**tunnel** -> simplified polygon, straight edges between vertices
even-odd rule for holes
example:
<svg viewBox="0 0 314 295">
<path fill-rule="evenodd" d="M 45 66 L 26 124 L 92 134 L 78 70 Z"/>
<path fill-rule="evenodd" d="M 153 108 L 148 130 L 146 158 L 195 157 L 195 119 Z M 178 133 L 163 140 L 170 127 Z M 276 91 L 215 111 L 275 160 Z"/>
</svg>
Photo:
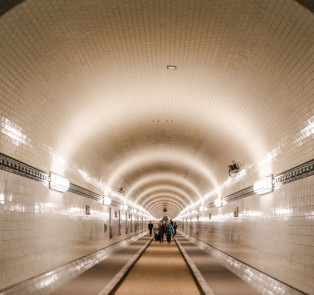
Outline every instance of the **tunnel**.
<svg viewBox="0 0 314 295">
<path fill-rule="evenodd" d="M 0 294 L 71 294 L 70 289 L 76 290 L 74 294 L 121 294 L 123 287 L 144 262 L 142 274 L 152 273 L 148 284 L 166 270 L 157 271 L 155 255 L 166 258 L 162 264 L 177 268 L 166 276 L 175 281 L 169 294 L 195 294 L 189 289 L 194 283 L 198 294 L 292 294 L 314 294 L 314 49 L 314 6 L 312 1 L 300 0 L 26 0 L 13 1 L 4 0 L 0 4 L 0 240 Z M 171 243 L 156 242 L 154 234 L 163 223 L 167 223 L 176 222 L 177 234 L 170 237 Z M 96 291 L 96 268 L 106 270 L 110 284 L 105 283 Z M 126 287 L 126 294 L 162 294 L 161 290 L 147 285 L 146 292 Z M 190 285 L 186 287 L 185 273 L 190 276 Z M 147 228 L 150 221 L 153 225 L 152 236 Z"/>
</svg>

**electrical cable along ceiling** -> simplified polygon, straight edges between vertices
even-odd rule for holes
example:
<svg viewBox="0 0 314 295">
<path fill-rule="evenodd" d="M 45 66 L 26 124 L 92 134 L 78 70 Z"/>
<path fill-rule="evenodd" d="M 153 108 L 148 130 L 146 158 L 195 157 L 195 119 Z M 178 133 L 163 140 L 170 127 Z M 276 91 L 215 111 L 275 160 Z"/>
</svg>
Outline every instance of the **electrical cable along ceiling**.
<svg viewBox="0 0 314 295">
<path fill-rule="evenodd" d="M 54 148 L 65 160 L 80 164 L 94 176 L 100 179 L 114 192 L 122 188 L 124 196 L 148 210 L 155 218 L 160 218 L 166 206 L 168 216 L 175 217 L 187 206 L 212 191 L 228 179 L 228 167 L 234 159 L 244 165 L 257 164 L 283 137 L 287 124 L 301 131 L 308 117 L 301 120 L 297 106 L 308 101 L 309 92 L 305 84 L 299 88 L 300 74 L 296 69 L 309 61 L 312 44 L 308 40 L 307 33 L 312 24 L 310 11 L 294 1 L 222 1 L 218 0 L 154 1 L 104 1 L 26 0 L 0 17 L 5 42 L 1 42 L 1 63 L 3 70 L 2 85 L 10 85 L 10 90 L 1 97 L 2 103 L 11 103 L 16 112 L 24 115 L 17 120 L 21 126 L 36 126 L 37 139 Z M 9 31 L 7 23 L 13 24 Z"/>
</svg>

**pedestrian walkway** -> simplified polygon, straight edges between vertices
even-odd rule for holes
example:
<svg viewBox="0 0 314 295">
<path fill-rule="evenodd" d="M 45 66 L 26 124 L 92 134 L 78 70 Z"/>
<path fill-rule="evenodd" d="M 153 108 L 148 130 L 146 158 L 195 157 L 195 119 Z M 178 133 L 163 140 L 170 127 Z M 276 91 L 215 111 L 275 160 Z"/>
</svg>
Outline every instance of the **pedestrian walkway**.
<svg viewBox="0 0 314 295">
<path fill-rule="evenodd" d="M 121 285 L 114 294 L 117 295 L 156 295 L 160 294 L 175 295 L 192 295 L 200 294 L 200 292 L 194 281 L 193 277 L 180 253 L 180 251 L 173 240 L 169 245 L 164 238 L 164 243 L 152 242 L 124 280 Z"/>
<path fill-rule="evenodd" d="M 214 258 L 191 242 L 179 233 L 176 237 L 179 249 L 174 239 L 169 245 L 164 238 L 164 243 L 152 241 L 152 237 L 147 235 L 130 244 L 125 248 L 116 252 L 106 259 L 70 281 L 50 294 L 57 295 L 107 295 L 111 294 L 120 295 L 157 295 L 161 294 L 174 295 L 194 295 L 198 294 L 215 295 L 257 295 L 259 293 L 222 265 Z M 180 251 L 183 251 L 184 259 L 180 252 Z M 189 268 L 185 261 L 189 262 Z"/>
<path fill-rule="evenodd" d="M 177 235 L 176 238 L 180 247 L 182 247 L 188 256 L 189 260 L 194 264 L 211 290 L 213 294 L 218 295 L 256 295 L 260 294 L 254 289 L 225 267 L 214 258 L 181 235 Z"/>
<path fill-rule="evenodd" d="M 150 235 L 145 235 L 145 236 L 137 240 L 126 247 L 110 255 L 108 258 L 97 264 L 83 273 L 49 294 L 56 295 L 86 295 L 109 294 L 110 292 L 120 280 L 131 265 L 133 260 L 138 259 L 139 251 L 143 251 L 151 240 Z"/>
</svg>

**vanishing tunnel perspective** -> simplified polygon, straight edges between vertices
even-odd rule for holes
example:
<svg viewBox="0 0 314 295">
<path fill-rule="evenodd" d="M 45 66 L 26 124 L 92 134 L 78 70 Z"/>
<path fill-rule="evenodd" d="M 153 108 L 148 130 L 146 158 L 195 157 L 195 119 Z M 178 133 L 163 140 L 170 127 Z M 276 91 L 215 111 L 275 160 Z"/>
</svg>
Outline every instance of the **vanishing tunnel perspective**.
<svg viewBox="0 0 314 295">
<path fill-rule="evenodd" d="M 2 0 L 0 7 L 0 295 L 44 294 L 75 295 L 133 294 L 140 295 L 170 294 L 249 295 L 261 294 L 286 295 L 314 294 L 314 2 L 304 0 L 109 0 Z"/>
</svg>

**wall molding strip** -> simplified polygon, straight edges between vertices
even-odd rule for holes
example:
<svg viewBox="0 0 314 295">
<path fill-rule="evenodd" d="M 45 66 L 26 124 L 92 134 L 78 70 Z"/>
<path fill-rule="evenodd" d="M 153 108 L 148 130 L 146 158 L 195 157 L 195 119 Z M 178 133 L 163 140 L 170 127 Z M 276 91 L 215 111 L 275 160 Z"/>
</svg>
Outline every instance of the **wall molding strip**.
<svg viewBox="0 0 314 295">
<path fill-rule="evenodd" d="M 274 185 L 276 186 L 281 185 L 307 177 L 314 175 L 314 159 L 313 159 L 309 161 L 283 172 L 274 177 Z"/>
<path fill-rule="evenodd" d="M 0 169 L 8 171 L 12 173 L 17 174 L 24 177 L 30 178 L 34 180 L 42 182 L 47 182 L 48 184 L 49 178 L 49 174 L 32 166 L 0 153 Z"/>
<path fill-rule="evenodd" d="M 0 153 L 0 169 L 28 178 L 41 182 L 48 184 L 49 180 L 49 173 L 43 171 L 36 168 L 25 163 L 8 156 Z M 100 195 L 92 191 L 86 189 L 80 186 L 70 183 L 69 191 L 76 194 L 98 201 L 103 200 L 103 196 Z"/>
<path fill-rule="evenodd" d="M 299 180 L 303 178 L 308 177 L 314 175 L 314 159 L 309 161 L 292 168 L 281 173 L 275 176 L 273 182 L 275 188 L 288 183 Z M 228 203 L 256 194 L 252 185 L 246 188 L 222 198 L 224 202 Z M 215 207 L 214 202 L 211 202 L 206 205 L 210 208 Z"/>
<path fill-rule="evenodd" d="M 8 156 L 0 153 L 0 169 L 8 171 L 12 173 L 38 181 L 48 183 L 49 179 L 49 174 L 25 163 Z M 274 187 L 276 187 L 314 175 L 314 159 L 292 168 L 274 176 Z M 104 198 L 103 196 L 77 185 L 70 183 L 69 191 L 76 194 L 81 195 L 88 198 L 99 201 Z M 222 198 L 223 202 L 229 203 L 255 194 L 253 187 L 254 186 L 250 186 L 246 188 L 231 194 L 227 196 Z M 210 208 L 215 207 L 214 202 L 211 202 L 206 205 Z M 120 205 L 119 202 L 115 202 L 116 207 Z"/>
<path fill-rule="evenodd" d="M 81 195 L 91 199 L 96 200 L 98 201 L 103 199 L 103 196 L 100 195 L 84 188 L 79 186 L 72 183 L 71 182 L 68 191 L 72 192 L 73 193 Z"/>
</svg>

